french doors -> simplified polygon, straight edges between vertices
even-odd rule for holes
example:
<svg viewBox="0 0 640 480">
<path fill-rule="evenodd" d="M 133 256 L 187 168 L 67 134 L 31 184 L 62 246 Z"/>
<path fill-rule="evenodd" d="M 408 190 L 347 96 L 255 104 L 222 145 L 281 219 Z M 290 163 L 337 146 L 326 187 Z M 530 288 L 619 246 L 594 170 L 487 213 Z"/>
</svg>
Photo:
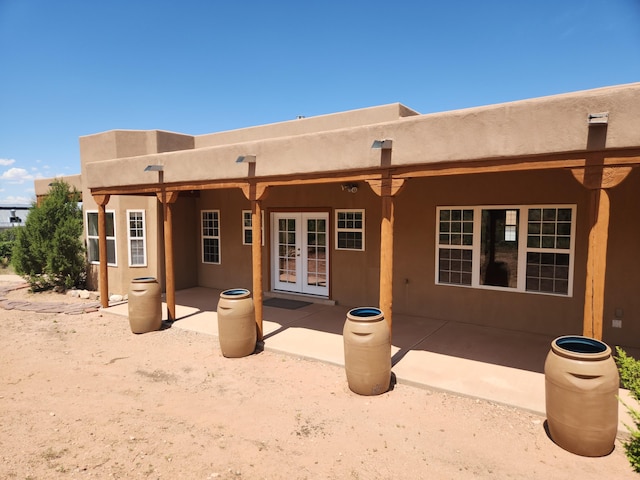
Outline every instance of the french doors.
<svg viewBox="0 0 640 480">
<path fill-rule="evenodd" d="M 328 233 L 328 212 L 277 212 L 272 214 L 272 264 L 273 288 L 277 290 L 314 295 L 329 296 L 329 256 Z"/>
</svg>

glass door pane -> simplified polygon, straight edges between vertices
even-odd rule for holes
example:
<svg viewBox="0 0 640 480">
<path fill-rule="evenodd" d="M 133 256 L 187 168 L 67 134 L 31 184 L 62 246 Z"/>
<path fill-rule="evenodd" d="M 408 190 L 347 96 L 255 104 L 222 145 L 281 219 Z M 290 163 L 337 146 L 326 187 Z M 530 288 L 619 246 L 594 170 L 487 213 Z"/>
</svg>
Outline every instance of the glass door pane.
<svg viewBox="0 0 640 480">
<path fill-rule="evenodd" d="M 518 260 L 518 236 L 519 210 L 492 209 L 482 211 L 481 224 L 480 279 L 480 285 L 487 285 L 512 288 L 517 288 Z"/>
<path fill-rule="evenodd" d="M 282 218 L 278 220 L 278 282 L 288 284 L 297 284 L 297 256 L 298 248 L 296 238 L 296 218 Z"/>
</svg>

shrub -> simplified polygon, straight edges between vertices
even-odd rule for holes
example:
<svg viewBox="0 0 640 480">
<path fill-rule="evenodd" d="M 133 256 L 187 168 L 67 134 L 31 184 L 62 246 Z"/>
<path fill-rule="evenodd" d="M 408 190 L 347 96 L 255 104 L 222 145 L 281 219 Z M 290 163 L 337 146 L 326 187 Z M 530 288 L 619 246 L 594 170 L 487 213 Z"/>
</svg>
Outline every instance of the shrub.
<svg viewBox="0 0 640 480">
<path fill-rule="evenodd" d="M 10 261 L 17 234 L 17 227 L 12 227 L 14 228 L 7 229 L 0 232 L 0 262 L 4 268 L 6 267 Z"/>
<path fill-rule="evenodd" d="M 616 347 L 617 354 L 616 359 L 620 374 L 621 383 L 623 387 L 629 390 L 632 397 L 638 402 L 640 402 L 640 362 L 632 357 L 628 356 L 620 347 Z M 634 423 L 634 427 L 627 425 L 631 438 L 623 443 L 626 455 L 634 471 L 640 473 L 640 411 L 622 402 L 627 409 Z"/>
<path fill-rule="evenodd" d="M 77 205 L 81 194 L 64 182 L 56 180 L 51 186 L 48 196 L 42 201 L 41 205 L 33 205 L 24 227 L 18 230 L 12 253 L 12 264 L 17 274 L 27 277 L 33 291 L 55 288 L 66 289 L 73 287 L 83 287 L 86 280 L 86 262 L 83 244 L 81 238 L 83 230 L 81 208 Z"/>
</svg>

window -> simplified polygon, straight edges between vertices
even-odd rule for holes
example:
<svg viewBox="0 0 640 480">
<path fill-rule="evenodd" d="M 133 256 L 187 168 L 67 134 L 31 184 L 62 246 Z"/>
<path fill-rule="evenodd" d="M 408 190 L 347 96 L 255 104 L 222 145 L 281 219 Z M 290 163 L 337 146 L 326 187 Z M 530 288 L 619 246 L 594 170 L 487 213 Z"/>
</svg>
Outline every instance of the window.
<svg viewBox="0 0 640 480">
<path fill-rule="evenodd" d="M 145 222 L 145 214 L 144 210 L 127 210 L 128 226 L 129 263 L 129 266 L 146 266 L 146 245 Z"/>
<path fill-rule="evenodd" d="M 252 245 L 252 214 L 250 210 L 242 210 L 242 221 L 243 243 L 245 245 Z M 262 220 L 262 227 L 261 231 L 262 235 L 262 239 L 261 244 L 264 245 L 264 211 L 261 212 Z"/>
<path fill-rule="evenodd" d="M 572 296 L 573 253 L 575 230 L 575 206 L 514 206 L 510 207 L 438 207 L 437 212 L 438 223 L 436 257 L 436 283 L 467 286 L 479 288 L 494 288 Z"/>
<path fill-rule="evenodd" d="M 573 219 L 575 214 L 571 208 L 536 208 L 528 210 L 527 238 L 526 290 L 535 291 L 550 293 L 568 294 L 572 259 Z"/>
<path fill-rule="evenodd" d="M 438 283 L 466 285 L 471 285 L 472 264 L 473 228 L 474 211 L 469 209 L 441 209 L 439 213 L 439 252 Z"/>
<path fill-rule="evenodd" d="M 364 236 L 364 230 L 365 214 L 364 210 L 336 210 L 336 249 L 345 250 L 358 250 L 362 251 L 365 249 Z"/>
<path fill-rule="evenodd" d="M 201 211 L 202 219 L 202 243 L 203 263 L 207 263 L 220 264 L 220 242 L 219 219 L 219 211 L 216 210 Z"/>
<path fill-rule="evenodd" d="M 99 253 L 98 222 L 98 212 L 94 211 L 87 211 L 86 216 L 87 240 L 87 252 L 89 262 L 95 264 L 100 262 Z M 114 211 L 105 211 L 106 223 L 107 255 L 107 261 L 108 265 L 116 266 L 115 218 Z"/>
</svg>

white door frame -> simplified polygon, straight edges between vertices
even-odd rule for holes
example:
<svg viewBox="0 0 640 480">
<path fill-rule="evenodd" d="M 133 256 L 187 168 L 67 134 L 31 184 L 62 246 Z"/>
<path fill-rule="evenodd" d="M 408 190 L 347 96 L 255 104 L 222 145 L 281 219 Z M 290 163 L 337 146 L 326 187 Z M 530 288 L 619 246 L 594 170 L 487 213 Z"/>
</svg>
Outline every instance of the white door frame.
<svg viewBox="0 0 640 480">
<path fill-rule="evenodd" d="M 271 237 L 272 259 L 271 264 L 273 290 L 329 297 L 329 212 L 272 212 L 271 217 Z"/>
</svg>

